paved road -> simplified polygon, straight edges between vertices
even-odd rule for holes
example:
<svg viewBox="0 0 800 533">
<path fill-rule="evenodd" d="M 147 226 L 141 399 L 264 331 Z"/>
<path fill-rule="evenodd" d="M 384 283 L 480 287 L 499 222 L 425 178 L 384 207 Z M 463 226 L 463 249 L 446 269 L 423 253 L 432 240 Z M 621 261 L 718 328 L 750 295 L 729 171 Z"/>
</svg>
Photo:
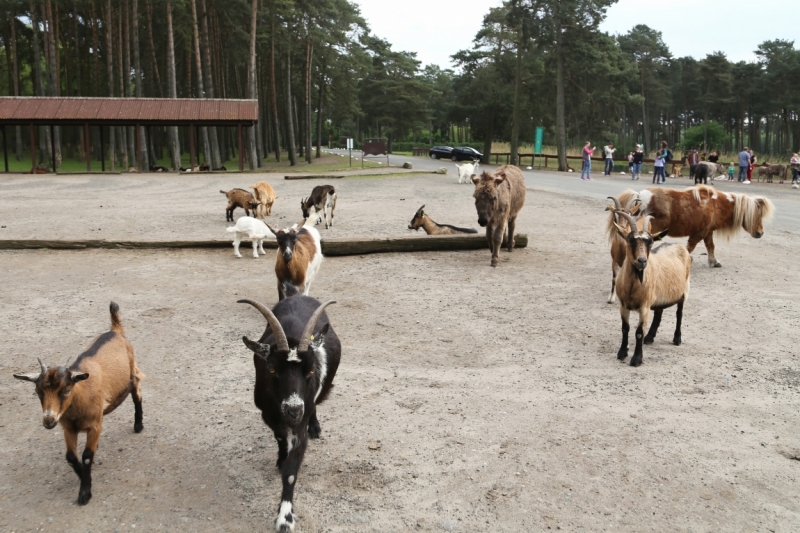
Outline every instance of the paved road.
<svg viewBox="0 0 800 533">
<path fill-rule="evenodd" d="M 629 177 L 618 175 L 607 177 L 603 176 L 601 171 L 593 172 L 593 181 L 581 181 L 579 173 L 563 173 L 552 171 L 522 171 L 528 187 L 545 191 L 577 196 L 586 196 L 603 200 L 610 196 L 615 196 L 622 190 L 628 188 L 640 190 L 652 185 L 649 180 L 652 178 L 646 176 L 633 185 Z M 792 189 L 787 185 L 771 184 L 762 184 L 742 185 L 736 182 L 714 182 L 715 186 L 724 191 L 735 192 L 745 192 L 769 197 L 776 206 L 776 216 L 772 226 L 773 230 L 800 233 L 800 190 Z M 391 165 L 398 166 L 407 161 L 411 162 L 415 169 L 434 171 L 443 166 L 448 168 L 448 173 L 456 174 L 452 161 L 434 160 L 427 158 L 390 155 L 389 160 Z M 668 186 L 682 188 L 691 185 L 687 178 L 675 180 L 668 180 Z M 494 170 L 497 165 L 481 165 L 481 169 Z M 331 153 L 347 153 L 346 150 L 332 149 Z M 353 151 L 354 157 L 361 157 L 361 152 Z"/>
</svg>

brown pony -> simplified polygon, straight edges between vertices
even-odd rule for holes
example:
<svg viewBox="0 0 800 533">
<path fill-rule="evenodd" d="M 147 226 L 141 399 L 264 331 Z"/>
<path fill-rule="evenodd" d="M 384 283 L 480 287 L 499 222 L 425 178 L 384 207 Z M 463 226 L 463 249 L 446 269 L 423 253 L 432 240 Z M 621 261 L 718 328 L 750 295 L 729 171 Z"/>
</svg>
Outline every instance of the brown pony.
<svg viewBox="0 0 800 533">
<path fill-rule="evenodd" d="M 721 267 L 714 254 L 715 248 L 713 237 L 715 231 L 728 238 L 738 233 L 742 228 L 755 238 L 760 238 L 764 232 L 764 224 L 772 218 L 775 208 L 768 198 L 757 196 L 753 197 L 740 193 L 731 193 L 720 191 L 706 185 L 698 185 L 681 191 L 669 189 L 655 188 L 647 189 L 638 193 L 629 189 L 620 194 L 619 201 L 624 205 L 636 198 L 640 200 L 644 215 L 652 216 L 652 231 L 657 232 L 665 228 L 669 229 L 668 237 L 689 237 L 687 248 L 690 254 L 699 242 L 704 241 L 708 254 L 709 267 Z"/>
<path fill-rule="evenodd" d="M 519 169 L 511 165 L 504 165 L 497 168 L 493 174 L 484 171 L 481 177 L 472 176 L 472 180 L 475 185 L 474 195 L 479 225 L 486 228 L 486 237 L 491 250 L 491 266 L 496 268 L 499 258 L 499 250 L 502 245 L 506 245 L 509 252 L 513 252 L 515 225 L 516 217 L 524 204 L 526 191 L 524 178 Z"/>
</svg>

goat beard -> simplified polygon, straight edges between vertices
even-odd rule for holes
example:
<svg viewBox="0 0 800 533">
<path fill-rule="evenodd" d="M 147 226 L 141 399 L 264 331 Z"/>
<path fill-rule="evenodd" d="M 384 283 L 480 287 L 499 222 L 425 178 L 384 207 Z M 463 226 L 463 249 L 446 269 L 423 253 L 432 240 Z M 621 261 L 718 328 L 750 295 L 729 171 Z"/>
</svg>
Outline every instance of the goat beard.
<svg viewBox="0 0 800 533">
<path fill-rule="evenodd" d="M 643 281 L 644 269 L 641 269 L 635 268 L 635 275 L 639 282 L 642 283 L 643 283 Z"/>
</svg>

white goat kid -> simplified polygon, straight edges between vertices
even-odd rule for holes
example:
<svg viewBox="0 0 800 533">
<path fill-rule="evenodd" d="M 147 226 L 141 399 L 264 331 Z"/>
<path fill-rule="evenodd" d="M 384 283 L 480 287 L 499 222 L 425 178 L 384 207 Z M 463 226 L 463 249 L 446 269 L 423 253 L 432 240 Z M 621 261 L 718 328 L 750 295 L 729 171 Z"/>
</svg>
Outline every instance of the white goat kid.
<svg viewBox="0 0 800 533">
<path fill-rule="evenodd" d="M 251 240 L 253 248 L 253 258 L 259 258 L 258 252 L 265 254 L 263 247 L 263 240 L 266 238 L 275 238 L 274 234 L 267 226 L 264 222 L 253 217 L 245 216 L 238 219 L 235 226 L 226 228 L 226 231 L 235 233 L 233 243 L 235 256 L 241 258 L 239 247 L 242 240 Z"/>
<path fill-rule="evenodd" d="M 459 177 L 458 183 L 461 184 L 463 183 L 468 184 L 472 183 L 471 179 L 472 175 L 477 175 L 480 162 L 476 160 L 476 161 L 460 164 L 456 163 L 457 170 Z"/>
</svg>

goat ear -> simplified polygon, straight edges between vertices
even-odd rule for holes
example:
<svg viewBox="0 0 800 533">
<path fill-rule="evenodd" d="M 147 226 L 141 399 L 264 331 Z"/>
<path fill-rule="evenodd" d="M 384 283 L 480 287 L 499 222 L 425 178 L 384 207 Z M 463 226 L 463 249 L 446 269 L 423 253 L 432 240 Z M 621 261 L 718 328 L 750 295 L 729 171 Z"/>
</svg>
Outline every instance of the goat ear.
<svg viewBox="0 0 800 533">
<path fill-rule="evenodd" d="M 652 234 L 651 237 L 652 237 L 654 241 L 659 241 L 663 239 L 663 237 L 667 236 L 668 232 L 669 232 L 669 228 L 666 228 L 661 231 L 655 234 Z"/>
<path fill-rule="evenodd" d="M 472 175 L 471 177 L 471 181 L 475 184 L 478 184 L 480 181 L 480 177 L 479 179 L 476 175 Z"/>
<path fill-rule="evenodd" d="M 614 226 L 616 227 L 618 234 L 618 235 L 624 239 L 626 239 L 629 232 L 629 230 L 623 228 L 615 222 L 614 221 Z"/>
<path fill-rule="evenodd" d="M 273 234 L 277 238 L 278 230 L 269 224 L 266 224 L 268 228 Z"/>
<path fill-rule="evenodd" d="M 29 374 L 21 373 L 12 375 L 17 379 L 25 381 L 36 382 L 42 374 L 40 373 L 27 373 Z"/>
<path fill-rule="evenodd" d="M 318 334 L 314 335 L 313 339 L 309 345 L 313 351 L 317 351 L 324 343 L 324 339 L 328 332 L 330 324 L 325 324 Z"/>
<path fill-rule="evenodd" d="M 505 181 L 506 181 L 506 176 L 504 175 L 502 175 L 502 177 L 497 178 L 496 177 L 494 181 L 496 185 L 499 185 Z"/>
<path fill-rule="evenodd" d="M 76 383 L 85 380 L 89 378 L 89 373 L 85 372 L 81 372 L 74 371 L 70 372 L 70 378 L 73 383 Z"/>
<path fill-rule="evenodd" d="M 245 345 L 258 356 L 266 360 L 268 358 L 270 351 L 270 346 L 258 342 L 252 341 L 245 336 L 243 336 L 242 339 Z"/>
</svg>

